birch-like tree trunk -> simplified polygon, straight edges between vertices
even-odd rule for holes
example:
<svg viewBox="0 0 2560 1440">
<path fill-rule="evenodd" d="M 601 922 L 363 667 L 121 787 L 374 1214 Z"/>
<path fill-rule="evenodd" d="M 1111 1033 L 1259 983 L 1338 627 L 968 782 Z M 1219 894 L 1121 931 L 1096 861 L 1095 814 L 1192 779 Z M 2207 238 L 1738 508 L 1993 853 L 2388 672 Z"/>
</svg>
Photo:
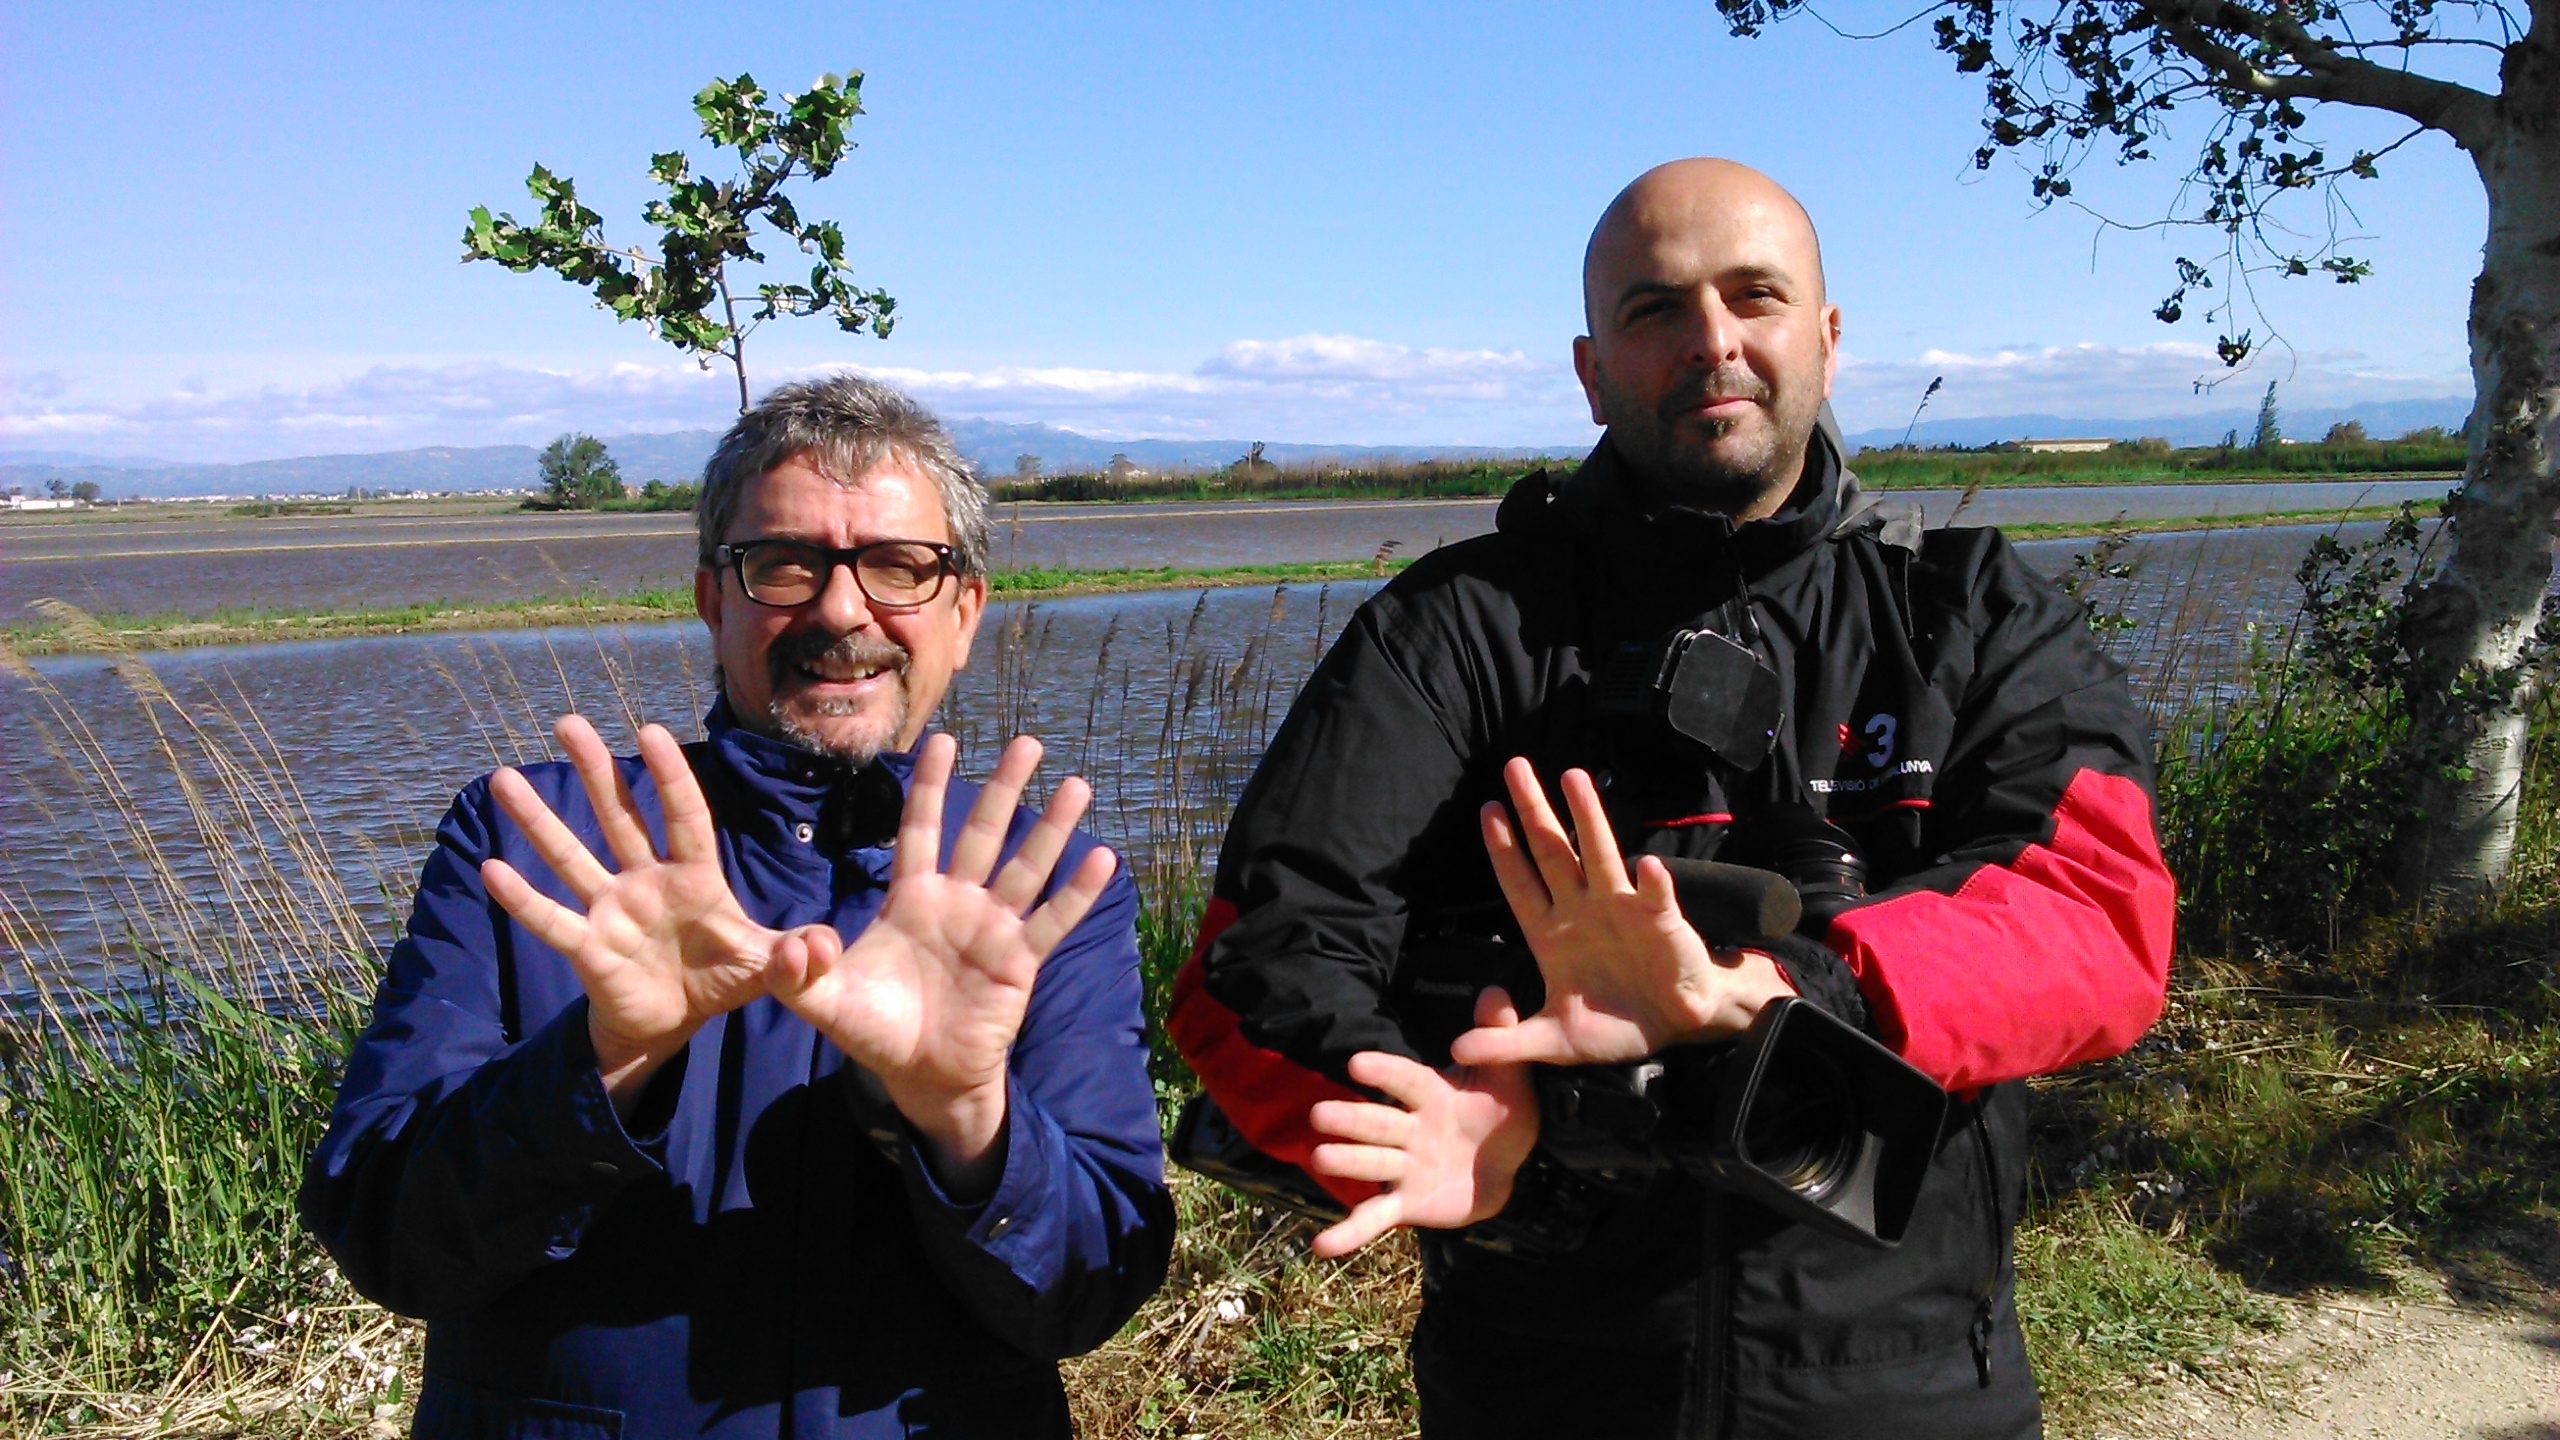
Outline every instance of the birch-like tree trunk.
<svg viewBox="0 0 2560 1440">
<path fill-rule="evenodd" d="M 2488 236 L 2468 322 L 2475 391 L 2464 482 L 2449 507 L 2450 549 L 2443 571 L 2411 612 L 2409 636 L 2422 658 L 2414 737 L 2426 766 L 2405 877 L 2415 893 L 2442 896 L 2481 892 L 2505 879 L 2514 852 L 2532 677 L 2517 689 L 2517 702 L 2486 711 L 2464 701 L 2460 682 L 2511 672 L 2531 644 L 2550 587 L 2560 505 L 2560 34 L 2560 8 L 2546 0 L 2536 8 L 2534 35 L 2508 49 L 2501 93 L 2481 123 L 2456 132 L 2478 169 L 2488 200 Z"/>
</svg>

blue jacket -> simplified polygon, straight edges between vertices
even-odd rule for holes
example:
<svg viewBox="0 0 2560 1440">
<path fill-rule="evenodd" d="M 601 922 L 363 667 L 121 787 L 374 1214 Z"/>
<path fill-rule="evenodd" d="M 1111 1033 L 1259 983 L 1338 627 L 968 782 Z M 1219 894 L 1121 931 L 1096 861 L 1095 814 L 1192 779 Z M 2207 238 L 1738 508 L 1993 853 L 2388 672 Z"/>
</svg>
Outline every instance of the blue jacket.
<svg viewBox="0 0 2560 1440">
<path fill-rule="evenodd" d="M 843 1054 L 769 996 L 708 1024 L 654 1081 L 628 1125 L 618 1120 L 595 1067 L 582 991 L 567 962 L 488 899 L 477 865 L 497 855 L 564 902 L 568 896 L 496 805 L 483 779 L 463 790 L 446 819 L 301 1194 L 301 1214 L 363 1295 L 429 1323 L 416 1435 L 602 1440 L 614 1436 L 1065 1436 L 1070 1425 L 1054 1361 L 1107 1339 L 1162 1280 L 1173 1229 L 1142 1030 L 1133 887 L 1124 869 L 1041 970 L 1012 1059 L 1008 1150 L 1000 1182 L 984 1204 L 953 1204 L 909 1144 L 912 1133 Z M 825 920 L 851 939 L 879 909 L 911 757 L 889 756 L 841 787 L 804 751 L 736 728 L 715 706 L 708 745 L 688 748 L 718 817 L 724 869 L 749 915 L 775 928 Z M 525 771 L 536 790 L 599 855 L 609 855 L 574 770 L 557 762 Z M 663 834 L 654 784 L 636 758 L 619 762 L 654 832 Z M 946 808 L 946 848 L 977 792 L 955 780 Z M 1092 841 L 1077 836 L 1055 873 L 1068 874 Z"/>
</svg>

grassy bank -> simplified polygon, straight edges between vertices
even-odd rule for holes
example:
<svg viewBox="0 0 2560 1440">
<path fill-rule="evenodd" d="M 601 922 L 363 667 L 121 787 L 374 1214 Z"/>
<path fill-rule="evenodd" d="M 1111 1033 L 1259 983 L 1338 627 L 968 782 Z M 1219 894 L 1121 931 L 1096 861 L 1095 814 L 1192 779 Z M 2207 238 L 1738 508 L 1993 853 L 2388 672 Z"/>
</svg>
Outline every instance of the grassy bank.
<svg viewBox="0 0 2560 1440">
<path fill-rule="evenodd" d="M 691 590 L 665 587 L 609 597 L 585 596 L 462 604 L 436 603 L 370 610 L 277 615 L 251 610 L 217 612 L 210 616 L 97 615 L 95 628 L 75 632 L 53 621 L 0 628 L 0 641 L 25 657 L 96 652 L 81 636 L 103 634 L 126 648 L 153 650 L 435 632 L 453 632 L 650 622 L 693 617 Z M 990 591 L 999 599 L 1038 599 L 1148 591 L 1350 580 L 1394 573 L 1410 563 L 1410 557 L 1376 557 L 1370 560 L 1217 567 L 1096 570 L 1032 569 L 998 571 L 990 576 Z M 2374 506 L 2164 519 L 2004 525 L 2012 540 L 2037 540 L 2378 521 L 2397 513 L 2394 506 Z"/>
<path fill-rule="evenodd" d="M 2129 441 L 2088 453 L 2037 452 L 2010 445 L 1967 448 L 1862 450 L 1849 463 L 1869 488 L 1949 488 L 2116 484 L 2207 484 L 2273 480 L 2368 478 L 2456 480 L 2467 458 L 2461 438 L 2439 432 L 2417 432 L 2395 441 L 2360 440 L 2306 445 L 2172 447 L 2161 441 Z M 991 478 L 990 491 L 998 501 L 1124 502 L 1268 499 L 1445 498 L 1498 497 L 1533 470 L 1570 475 L 1583 456 L 1576 453 L 1528 459 L 1288 466 L 1243 461 L 1217 470 L 1163 474 L 1086 472 Z"/>
<path fill-rule="evenodd" d="M 2394 915 L 2386 886 L 2401 780 L 2390 608 L 2420 532 L 2413 522 L 2305 568 L 2315 617 L 2266 635 L 2241 684 L 2207 706 L 2161 716 L 2161 825 L 2183 888 L 2179 969 L 2164 1021 L 2127 1056 L 2035 1084 L 2029 1207 L 2020 1238 L 2021 1300 L 2058 1436 L 2096 1434 L 2159 1373 L 2220 1374 L 2305 1291 L 2389 1291 L 2407 1265 L 2440 1266 L 2480 1296 L 2560 1282 L 2560 1133 L 2560 715 L 2550 703 L 2534 716 L 2523 865 L 2497 902 L 2466 914 Z M 343 1041 L 370 985 L 372 954 L 405 901 L 405 855 L 375 885 L 349 884 L 255 716 L 170 695 L 121 638 L 68 611 L 58 618 L 71 645 L 115 656 L 151 740 L 117 746 L 9 650 L 0 653 L 55 753 L 30 759 L 31 792 L 62 813 L 133 817 L 143 792 L 186 792 L 187 833 L 109 824 L 96 848 L 128 863 L 89 888 L 134 963 L 104 989 L 0 873 L 0 981 L 34 996 L 0 1038 L 0 1433 L 351 1435 L 401 1416 L 416 1386 L 416 1331 L 353 1298 L 290 1219 L 295 1167 L 317 1133 Z M 1085 1435 L 1401 1436 L 1414 1422 L 1402 1342 L 1418 1293 L 1412 1247 L 1392 1244 L 1345 1266 L 1310 1260 L 1304 1224 L 1178 1177 L 1184 1229 L 1169 1285 L 1109 1346 L 1069 1366 L 1073 1403 Z M 1142 950 L 1154 1003 L 1189 946 L 1216 809 L 1257 753 L 1299 673 L 1267 633 L 1229 651 L 1176 624 L 1162 690 L 1126 697 L 1110 743 L 1152 760 L 1164 783 L 1096 823 L 1161 858 L 1143 879 Z M 1061 668 L 1025 616 L 989 666 L 1003 686 Z M 1188 1086 L 1179 1061 L 1158 1050 L 1155 1074 L 1168 1105 Z"/>
<path fill-rule="evenodd" d="M 374 610 L 278 615 L 250 611 L 220 612 L 211 617 L 98 614 L 92 624 L 73 627 L 54 620 L 0 630 L 0 642 L 24 657 L 99 652 L 102 645 L 151 650 L 420 633 L 587 626 L 694 618 L 694 598 L 690 588 L 663 588 L 606 597 L 547 598 L 462 605 L 435 603 Z M 998 571 L 989 577 L 990 593 L 998 598 L 1027 600 L 1137 592 L 1325 582 L 1369 578 L 1398 572 L 1410 559 L 1389 557 L 1370 560 L 1216 567 L 1097 570 L 1041 569 Z"/>
</svg>

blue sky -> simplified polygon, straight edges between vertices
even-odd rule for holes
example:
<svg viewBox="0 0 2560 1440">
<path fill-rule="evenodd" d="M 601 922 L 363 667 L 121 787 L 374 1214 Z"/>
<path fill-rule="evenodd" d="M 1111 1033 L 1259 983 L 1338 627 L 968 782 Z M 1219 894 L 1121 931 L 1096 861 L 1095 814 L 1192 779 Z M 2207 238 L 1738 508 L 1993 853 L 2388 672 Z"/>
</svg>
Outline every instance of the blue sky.
<svg viewBox="0 0 2560 1440">
<path fill-rule="evenodd" d="M 225 460 L 722 424 L 733 392 L 560 281 L 456 262 L 469 206 L 530 211 L 521 182 L 535 160 L 573 177 L 616 239 L 639 241 L 647 154 L 696 139 L 688 97 L 716 73 L 796 90 L 827 69 L 867 72 L 854 157 L 800 205 L 845 223 L 858 276 L 899 298 L 899 328 L 883 343 L 807 321 L 769 326 L 750 343 L 756 382 L 853 365 L 905 382 L 951 414 L 1054 423 L 1095 433 L 1356 443 L 1583 444 L 1591 432 L 1568 368 L 1582 240 L 1607 197 L 1645 166 L 1686 153 L 1723 153 L 1765 168 L 1801 195 L 1821 225 L 1848 358 L 1837 403 L 1851 429 L 1900 423 L 1932 374 L 1949 377 L 1930 414 L 2160 415 L 2249 404 L 2268 377 L 2301 406 L 2467 392 L 2463 316 L 2485 219 L 2477 180 L 2451 145 L 2423 137 L 2352 194 L 2377 274 L 2368 284 L 2269 283 L 2267 308 L 2293 348 L 2215 396 L 2193 397 L 2190 382 L 2213 373 L 2210 326 L 2149 318 L 2188 235 L 2104 234 L 2084 212 L 2036 212 L 2014 167 L 1972 172 L 1980 96 L 1917 31 L 1859 44 L 1802 18 L 1748 42 L 1725 35 L 1710 4 L 1306 6 L 1094 5 L 157 5 L 90 2 L 0 12 L 0 448 Z M 2081 195 L 2121 219 L 2158 216 L 2178 167 L 2101 164 L 2083 173 Z M 1844 29 L 1891 21 L 1882 7 L 1826 11 Z M 2346 117 L 2330 133 L 2371 143 L 2395 133 Z"/>
</svg>

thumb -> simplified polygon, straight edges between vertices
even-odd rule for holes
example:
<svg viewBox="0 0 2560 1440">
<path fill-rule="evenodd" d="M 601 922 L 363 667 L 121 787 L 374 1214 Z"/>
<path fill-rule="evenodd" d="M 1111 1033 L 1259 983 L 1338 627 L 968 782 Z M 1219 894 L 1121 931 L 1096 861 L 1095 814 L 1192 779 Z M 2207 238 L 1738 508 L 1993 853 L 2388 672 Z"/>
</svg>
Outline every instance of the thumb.
<svg viewBox="0 0 2560 1440">
<path fill-rule="evenodd" d="M 1478 993 L 1474 1008 L 1474 1025 L 1479 1028 L 1506 1028 L 1519 1024 L 1520 1016 L 1515 1003 L 1503 987 L 1490 986 Z"/>
<path fill-rule="evenodd" d="M 766 970 L 768 992 L 785 999 L 801 994 L 830 974 L 843 949 L 841 939 L 831 925 L 811 924 L 788 931 L 774 945 Z"/>
</svg>

